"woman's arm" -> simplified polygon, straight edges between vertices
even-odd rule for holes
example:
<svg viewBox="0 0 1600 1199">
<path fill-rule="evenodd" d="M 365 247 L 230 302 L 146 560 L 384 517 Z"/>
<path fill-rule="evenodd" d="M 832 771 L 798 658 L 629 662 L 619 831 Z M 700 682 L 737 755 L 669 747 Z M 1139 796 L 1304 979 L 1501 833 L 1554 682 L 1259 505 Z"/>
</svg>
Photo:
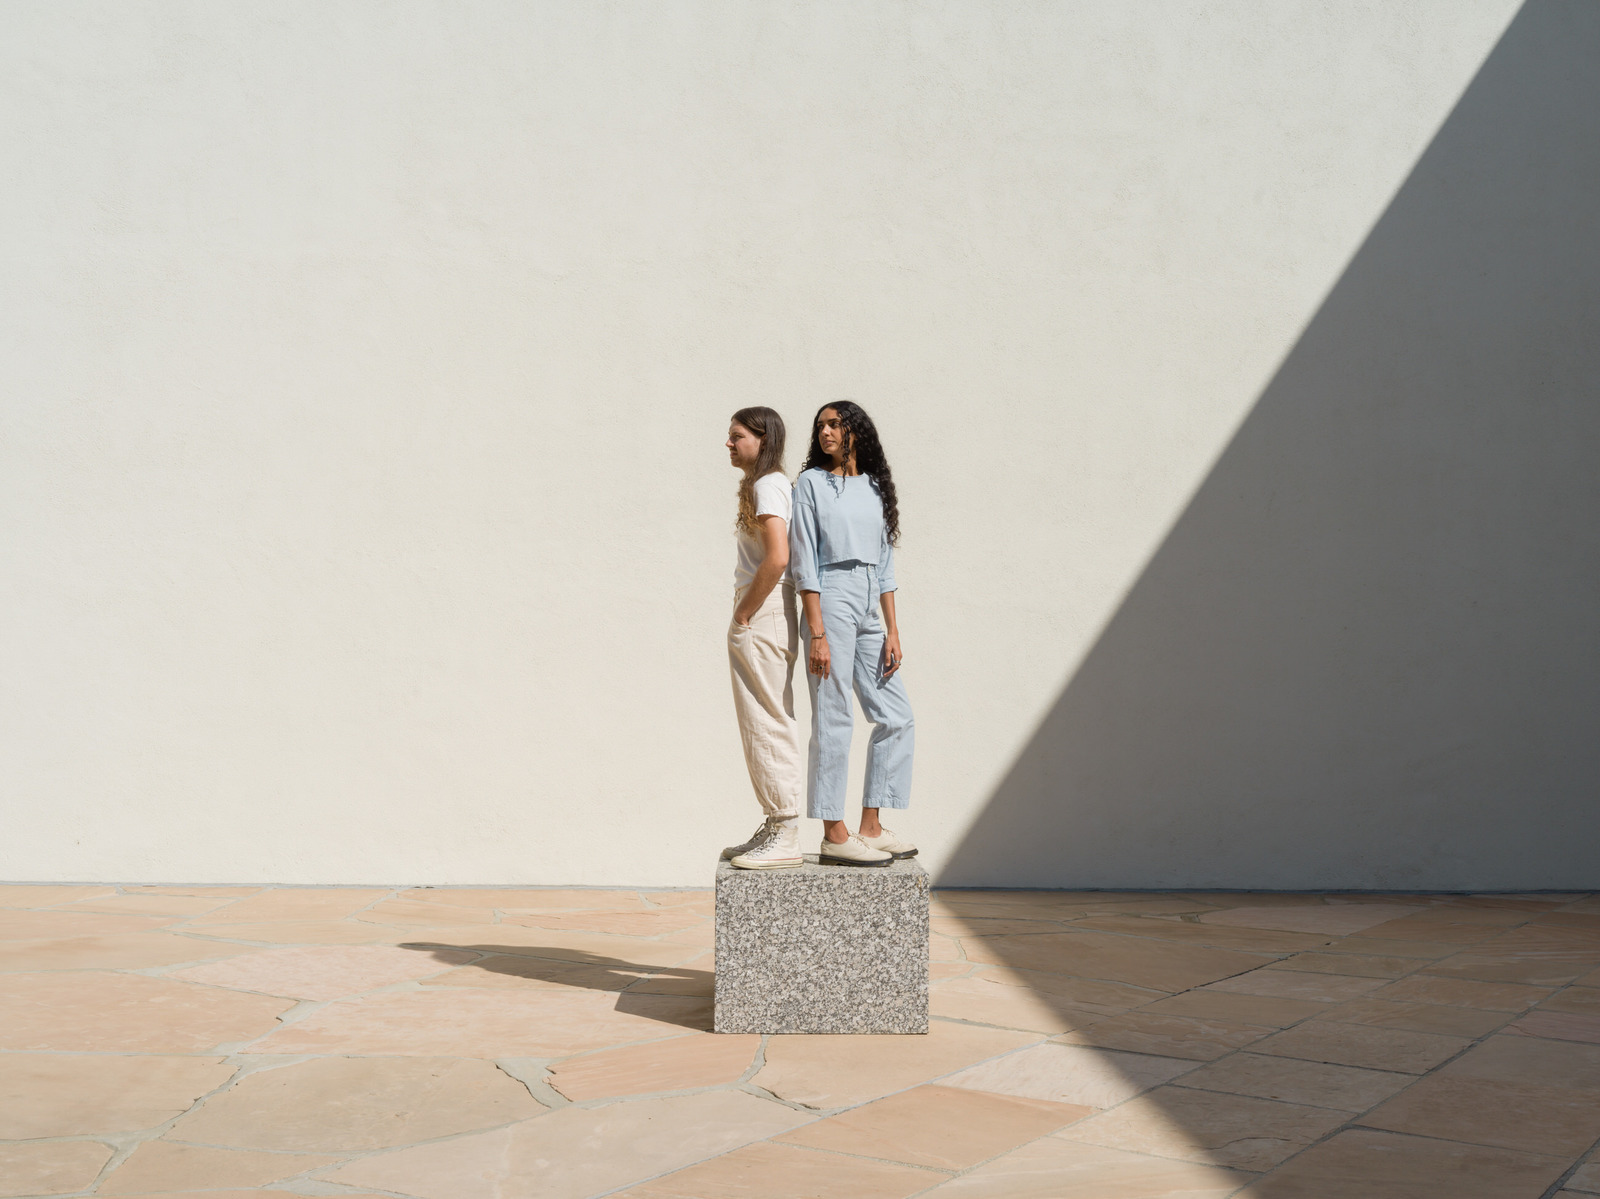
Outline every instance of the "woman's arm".
<svg viewBox="0 0 1600 1199">
<path fill-rule="evenodd" d="M 897 624 L 894 591 L 885 591 L 880 594 L 880 602 L 885 628 L 883 675 L 885 679 L 892 676 L 899 668 L 903 661 Z"/>
<path fill-rule="evenodd" d="M 780 580 L 789 563 L 789 545 L 786 522 L 780 517 L 767 515 L 759 518 L 764 556 L 751 583 L 746 589 L 734 614 L 734 618 L 740 625 L 747 625 Z"/>
<path fill-rule="evenodd" d="M 831 658 L 823 624 L 820 603 L 820 593 L 816 591 L 802 591 L 801 600 L 805 615 L 805 623 L 810 635 L 807 651 L 807 664 L 809 672 L 817 675 L 823 679 L 829 678 L 831 671 Z"/>
</svg>

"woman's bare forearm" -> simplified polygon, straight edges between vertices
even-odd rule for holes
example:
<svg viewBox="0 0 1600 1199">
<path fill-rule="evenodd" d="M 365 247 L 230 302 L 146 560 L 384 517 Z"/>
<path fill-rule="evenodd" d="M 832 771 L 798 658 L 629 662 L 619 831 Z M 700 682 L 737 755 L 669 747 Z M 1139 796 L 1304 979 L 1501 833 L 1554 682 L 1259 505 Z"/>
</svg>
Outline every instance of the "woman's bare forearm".
<svg viewBox="0 0 1600 1199">
<path fill-rule="evenodd" d="M 824 633 L 820 604 L 820 593 L 813 591 L 803 591 L 800 595 L 806 623 L 810 634 L 814 636 Z"/>
</svg>

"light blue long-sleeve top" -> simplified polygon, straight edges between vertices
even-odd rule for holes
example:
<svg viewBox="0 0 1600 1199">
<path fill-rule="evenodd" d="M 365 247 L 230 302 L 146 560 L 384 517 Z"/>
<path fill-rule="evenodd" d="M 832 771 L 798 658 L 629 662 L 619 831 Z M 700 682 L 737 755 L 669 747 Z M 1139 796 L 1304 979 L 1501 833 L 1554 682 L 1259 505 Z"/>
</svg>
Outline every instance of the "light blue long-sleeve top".
<svg viewBox="0 0 1600 1199">
<path fill-rule="evenodd" d="M 820 591 L 819 569 L 839 563 L 858 562 L 876 566 L 878 594 L 895 591 L 893 548 L 888 539 L 882 503 L 874 481 L 867 475 L 839 476 L 816 467 L 803 471 L 794 486 L 792 518 L 790 524 L 790 566 L 796 591 Z"/>
</svg>

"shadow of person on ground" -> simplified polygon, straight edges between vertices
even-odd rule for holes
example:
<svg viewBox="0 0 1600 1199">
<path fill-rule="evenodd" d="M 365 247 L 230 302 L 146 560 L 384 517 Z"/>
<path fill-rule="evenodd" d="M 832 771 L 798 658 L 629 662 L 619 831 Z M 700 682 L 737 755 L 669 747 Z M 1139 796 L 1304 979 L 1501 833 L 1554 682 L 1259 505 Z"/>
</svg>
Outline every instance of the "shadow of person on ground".
<svg viewBox="0 0 1600 1199">
<path fill-rule="evenodd" d="M 677 966 L 647 965 L 568 948 L 428 941 L 401 943 L 400 948 L 422 952 L 455 953 L 467 951 L 486 955 L 466 965 L 444 958 L 458 971 L 483 971 L 508 981 L 486 980 L 485 986 L 515 986 L 513 979 L 606 992 L 617 992 L 615 1010 L 688 1028 L 710 1030 L 713 972 Z"/>
</svg>

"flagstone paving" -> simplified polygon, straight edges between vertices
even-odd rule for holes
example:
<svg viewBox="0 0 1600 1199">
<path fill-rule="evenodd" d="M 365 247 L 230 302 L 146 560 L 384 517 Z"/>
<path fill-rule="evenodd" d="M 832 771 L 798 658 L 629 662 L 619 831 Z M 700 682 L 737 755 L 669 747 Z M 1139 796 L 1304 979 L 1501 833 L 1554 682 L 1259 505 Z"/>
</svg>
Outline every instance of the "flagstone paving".
<svg viewBox="0 0 1600 1199">
<path fill-rule="evenodd" d="M 1600 1185 L 1600 896 L 936 891 L 933 906 L 928 1036 L 717 1036 L 710 1033 L 713 903 L 710 892 L 579 889 L 48 885 L 0 886 L 0 1198 L 326 1196 L 407 1199 L 809 1199 L 1225 1199 L 1595 1199 Z"/>
</svg>

